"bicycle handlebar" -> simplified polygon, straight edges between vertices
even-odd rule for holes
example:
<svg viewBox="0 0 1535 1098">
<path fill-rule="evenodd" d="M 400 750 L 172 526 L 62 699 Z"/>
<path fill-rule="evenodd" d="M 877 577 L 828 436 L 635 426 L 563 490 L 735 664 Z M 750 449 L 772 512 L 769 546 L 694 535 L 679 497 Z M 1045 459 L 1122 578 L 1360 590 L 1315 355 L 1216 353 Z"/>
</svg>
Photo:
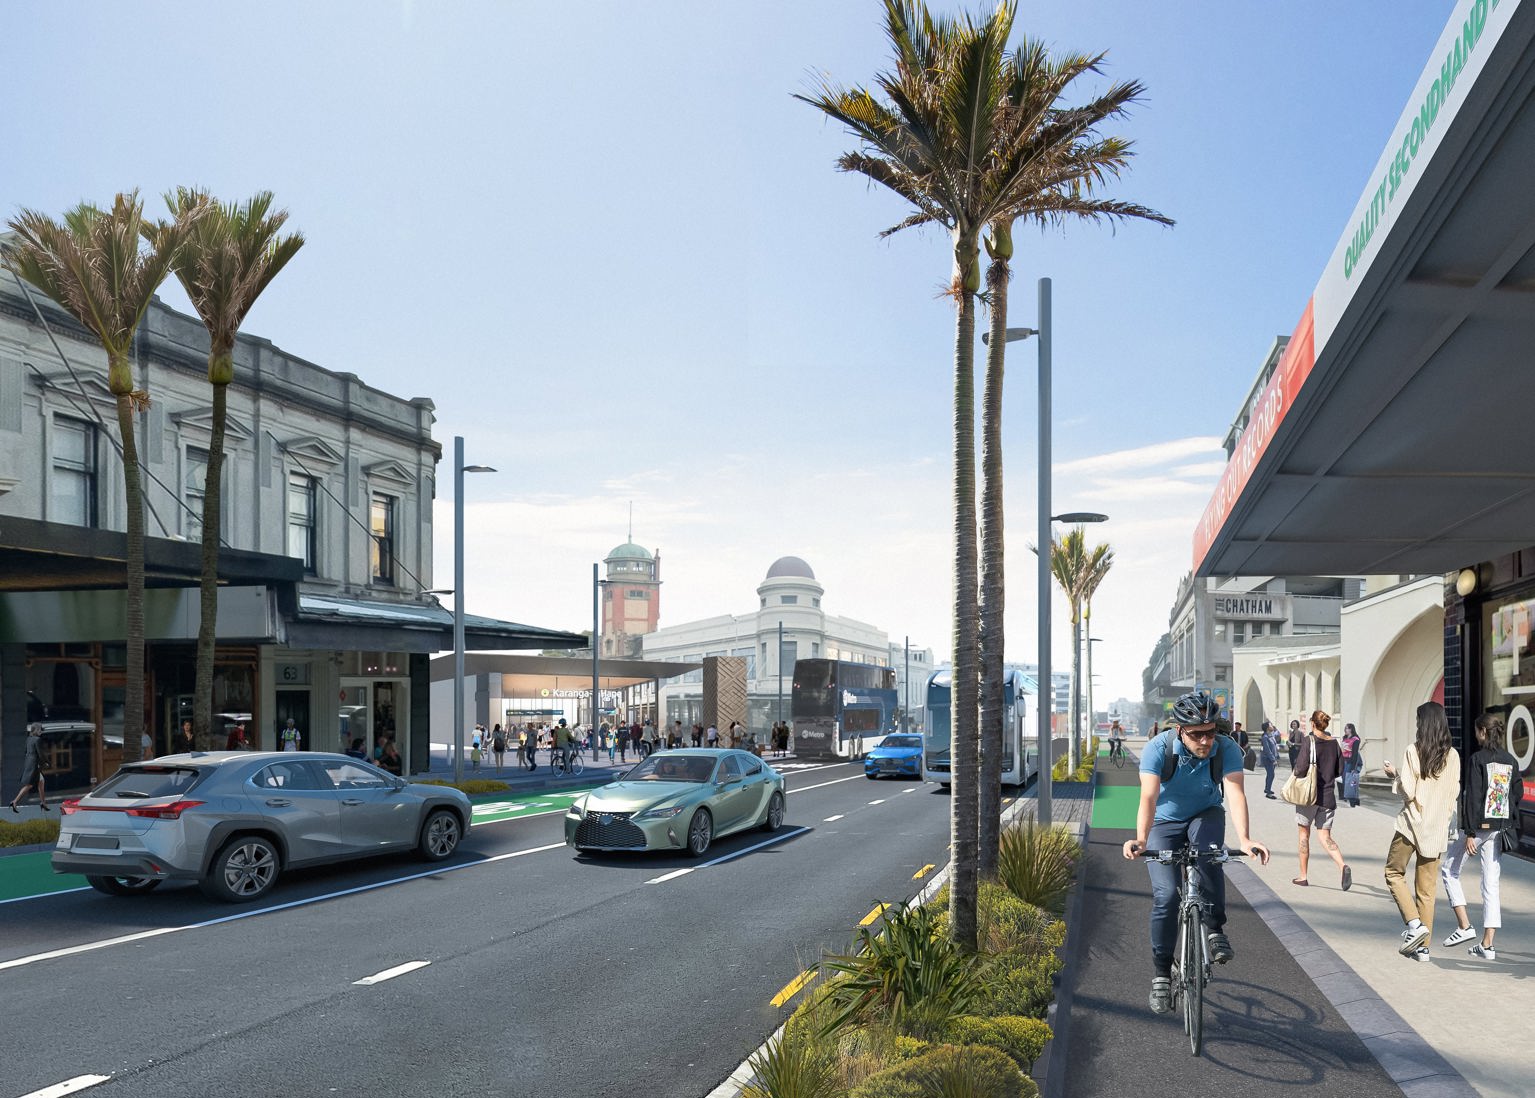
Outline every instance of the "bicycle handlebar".
<svg viewBox="0 0 1535 1098">
<path fill-rule="evenodd" d="M 1168 850 L 1158 850 L 1142 849 L 1135 852 L 1135 856 L 1153 859 L 1163 863 L 1172 863 L 1185 857 L 1204 858 L 1219 861 L 1224 861 L 1231 857 L 1247 857 L 1246 851 L 1234 848 L 1213 848 L 1198 850 L 1185 846 L 1181 848 Z"/>
</svg>

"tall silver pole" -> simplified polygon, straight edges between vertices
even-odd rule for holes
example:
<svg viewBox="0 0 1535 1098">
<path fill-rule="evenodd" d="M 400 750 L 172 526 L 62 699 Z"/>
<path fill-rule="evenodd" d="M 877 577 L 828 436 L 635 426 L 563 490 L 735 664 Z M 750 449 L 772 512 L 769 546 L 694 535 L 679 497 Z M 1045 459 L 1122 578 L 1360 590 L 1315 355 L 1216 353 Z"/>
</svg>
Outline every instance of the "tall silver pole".
<svg viewBox="0 0 1535 1098">
<path fill-rule="evenodd" d="M 905 636 L 904 669 L 903 681 L 904 685 L 903 714 L 903 731 L 910 732 L 912 728 L 912 724 L 910 716 L 910 707 L 911 695 L 909 674 L 910 670 L 910 658 L 909 635 Z"/>
<path fill-rule="evenodd" d="M 599 656 L 600 634 L 599 598 L 600 584 L 598 563 L 593 563 L 593 588 L 592 671 L 590 734 L 594 752 L 596 751 L 596 740 L 600 699 L 599 688 Z"/>
<path fill-rule="evenodd" d="M 464 692 L 465 682 L 464 571 L 464 441 L 463 436 L 454 436 L 454 591 L 454 693 L 453 706 L 454 782 L 460 784 L 463 780 Z"/>
<path fill-rule="evenodd" d="M 1087 646 L 1086 659 L 1087 672 L 1086 677 L 1087 730 L 1085 743 L 1090 746 L 1092 737 L 1096 729 L 1093 705 L 1092 663 L 1093 639 L 1089 634 L 1085 642 Z M 1090 627 L 1083 631 L 1090 634 Z M 1090 626 L 1090 614 L 1087 622 Z"/>
<path fill-rule="evenodd" d="M 783 663 L 782 659 L 783 637 L 783 623 L 781 619 L 778 624 L 777 634 L 778 646 L 776 661 L 778 672 L 778 722 L 783 723 Z"/>
<path fill-rule="evenodd" d="M 1051 582 L 1050 555 L 1052 546 L 1051 529 L 1051 281 L 1040 277 L 1038 284 L 1039 315 L 1038 348 L 1038 533 L 1038 593 L 1039 739 L 1040 774 L 1037 780 L 1037 821 L 1046 828 L 1052 824 L 1052 789 L 1053 747 L 1051 735 L 1052 696 L 1050 662 Z"/>
</svg>

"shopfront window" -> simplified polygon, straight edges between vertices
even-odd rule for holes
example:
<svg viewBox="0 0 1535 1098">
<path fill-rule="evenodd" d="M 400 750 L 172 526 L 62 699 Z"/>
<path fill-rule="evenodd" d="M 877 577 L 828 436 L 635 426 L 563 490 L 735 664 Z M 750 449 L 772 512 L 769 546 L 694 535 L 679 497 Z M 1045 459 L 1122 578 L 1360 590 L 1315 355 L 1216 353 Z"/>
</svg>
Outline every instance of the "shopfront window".
<svg viewBox="0 0 1535 1098">
<path fill-rule="evenodd" d="M 1535 638 L 1531 637 L 1532 621 L 1535 617 L 1535 599 L 1526 595 L 1485 608 L 1481 630 L 1483 679 L 1482 699 L 1484 707 L 1502 713 L 1508 735 L 1508 748 L 1515 758 L 1529 791 L 1535 781 L 1535 692 Z M 1530 793 L 1526 794 L 1526 806 L 1531 806 Z"/>
</svg>

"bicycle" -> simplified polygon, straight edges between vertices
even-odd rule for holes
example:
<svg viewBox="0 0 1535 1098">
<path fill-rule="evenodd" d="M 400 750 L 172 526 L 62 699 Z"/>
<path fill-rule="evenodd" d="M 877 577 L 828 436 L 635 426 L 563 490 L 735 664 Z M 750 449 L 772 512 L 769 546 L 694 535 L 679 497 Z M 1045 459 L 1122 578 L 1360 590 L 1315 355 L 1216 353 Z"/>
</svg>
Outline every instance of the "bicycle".
<svg viewBox="0 0 1535 1098">
<path fill-rule="evenodd" d="M 572 746 L 568 768 L 559 749 L 551 749 L 550 766 L 553 772 L 565 774 L 572 777 L 579 776 L 584 772 L 585 765 L 580 754 Z"/>
<path fill-rule="evenodd" d="M 1123 768 L 1129 761 L 1127 749 L 1122 741 L 1111 741 L 1109 756 L 1116 768 Z"/>
<path fill-rule="evenodd" d="M 1206 930 L 1206 913 L 1210 905 L 1200 891 L 1197 864 L 1200 859 L 1220 863 L 1245 855 L 1244 851 L 1213 846 L 1200 851 L 1186 845 L 1179 850 L 1140 851 L 1140 856 L 1177 867 L 1181 875 L 1172 989 L 1175 1010 L 1182 1006 L 1184 1028 L 1190 1040 L 1191 1054 L 1199 1057 L 1202 1047 L 1204 990 L 1210 980 L 1211 962 Z"/>
</svg>

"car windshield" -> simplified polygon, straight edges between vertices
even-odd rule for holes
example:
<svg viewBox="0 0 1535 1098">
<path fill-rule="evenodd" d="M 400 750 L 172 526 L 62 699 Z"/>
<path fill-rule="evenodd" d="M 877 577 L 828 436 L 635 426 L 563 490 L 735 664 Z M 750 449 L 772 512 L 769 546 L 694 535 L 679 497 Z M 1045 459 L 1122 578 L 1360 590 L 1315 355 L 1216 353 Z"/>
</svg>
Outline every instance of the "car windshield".
<svg viewBox="0 0 1535 1098">
<path fill-rule="evenodd" d="M 914 735 L 903 735 L 888 735 L 879 746 L 893 748 L 920 748 L 922 745 L 920 736 Z"/>
<path fill-rule="evenodd" d="M 185 793 L 196 784 L 200 776 L 199 769 L 190 767 L 170 767 L 141 766 L 122 769 L 91 792 L 90 797 L 137 798 L 155 798 L 177 796 Z"/>
<path fill-rule="evenodd" d="M 704 756 L 683 756 L 662 752 L 647 757 L 624 776 L 624 781 L 648 781 L 704 783 L 709 780 L 715 767 L 715 758 Z"/>
</svg>

